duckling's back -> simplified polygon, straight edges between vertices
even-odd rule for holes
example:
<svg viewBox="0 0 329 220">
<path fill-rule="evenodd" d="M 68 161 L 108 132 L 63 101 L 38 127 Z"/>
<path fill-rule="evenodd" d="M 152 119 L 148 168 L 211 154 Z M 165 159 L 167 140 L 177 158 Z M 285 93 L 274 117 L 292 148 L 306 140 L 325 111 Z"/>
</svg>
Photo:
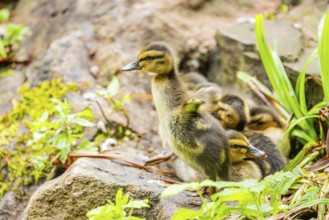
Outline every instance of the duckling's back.
<svg viewBox="0 0 329 220">
<path fill-rule="evenodd" d="M 249 140 L 252 145 L 263 151 L 267 154 L 267 158 L 264 159 L 260 158 L 250 159 L 256 162 L 257 163 L 261 169 L 264 177 L 266 176 L 274 173 L 281 170 L 286 164 L 286 162 L 287 162 L 285 158 L 279 151 L 276 147 L 274 143 L 267 137 L 260 133 L 254 132 L 246 132 L 245 135 Z"/>
<path fill-rule="evenodd" d="M 175 113 L 170 123 L 170 127 L 174 138 L 174 143 L 175 147 L 173 149 L 176 155 L 181 158 L 189 165 L 200 172 L 204 173 L 209 178 L 213 180 L 219 179 L 224 180 L 228 180 L 230 162 L 227 138 L 225 134 L 225 131 L 215 119 L 207 112 L 200 112 L 202 113 L 194 112 L 186 113 L 178 109 Z"/>
</svg>

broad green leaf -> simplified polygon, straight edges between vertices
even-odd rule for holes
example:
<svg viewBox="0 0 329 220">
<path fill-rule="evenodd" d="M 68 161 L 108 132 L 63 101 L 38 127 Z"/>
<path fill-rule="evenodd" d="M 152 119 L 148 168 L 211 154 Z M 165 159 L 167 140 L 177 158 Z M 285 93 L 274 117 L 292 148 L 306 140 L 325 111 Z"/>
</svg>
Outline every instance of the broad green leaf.
<svg viewBox="0 0 329 220">
<path fill-rule="evenodd" d="M 118 94 L 120 88 L 120 84 L 118 79 L 117 77 L 113 77 L 110 83 L 107 88 L 108 95 L 111 97 L 112 97 Z"/>
<path fill-rule="evenodd" d="M 172 218 L 172 220 L 185 220 L 194 219 L 197 215 L 198 217 L 198 212 L 190 209 L 182 208 L 180 209 L 176 212 L 174 214 Z"/>
<path fill-rule="evenodd" d="M 36 141 L 34 142 L 38 141 L 46 136 L 46 133 L 42 132 L 43 133 L 39 132 L 34 132 L 33 135 L 33 141 Z"/>
<path fill-rule="evenodd" d="M 49 115 L 47 111 L 43 113 L 39 120 L 40 122 L 44 122 L 48 119 Z"/>
<path fill-rule="evenodd" d="M 77 151 L 88 152 L 98 152 L 98 148 L 93 144 L 95 143 L 93 143 L 88 140 L 85 140 L 81 142 L 77 149 Z"/>
<path fill-rule="evenodd" d="M 164 198 L 165 198 L 176 195 L 185 190 L 189 188 L 197 189 L 200 188 L 199 185 L 200 187 L 199 183 L 183 183 L 181 184 L 174 184 L 169 186 L 162 192 L 161 197 Z"/>
<path fill-rule="evenodd" d="M 0 21 L 1 23 L 7 21 L 9 19 L 10 15 L 10 11 L 7 9 L 1 9 L 0 12 Z"/>
<path fill-rule="evenodd" d="M 85 127 L 91 127 L 95 126 L 95 124 L 83 118 L 74 118 L 72 121 L 72 123 L 75 123 Z"/>
<path fill-rule="evenodd" d="M 127 205 L 123 206 L 126 208 L 148 208 L 150 207 L 148 203 L 148 200 L 146 199 L 144 200 L 134 200 L 130 201 Z"/>
</svg>

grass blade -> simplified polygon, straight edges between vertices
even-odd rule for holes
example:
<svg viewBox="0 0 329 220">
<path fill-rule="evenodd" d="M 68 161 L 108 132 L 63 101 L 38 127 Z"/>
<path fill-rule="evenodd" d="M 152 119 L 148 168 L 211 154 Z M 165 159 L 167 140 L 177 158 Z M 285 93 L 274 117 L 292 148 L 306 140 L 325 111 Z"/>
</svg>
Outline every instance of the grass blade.
<svg viewBox="0 0 329 220">
<path fill-rule="evenodd" d="M 299 97 L 299 101 L 300 107 L 301 110 L 304 115 L 307 115 L 307 107 L 305 93 L 305 85 L 306 71 L 308 67 L 312 60 L 314 60 L 314 59 L 317 54 L 317 50 L 316 48 L 308 58 L 301 72 L 298 77 L 296 84 L 296 96 Z"/>
<path fill-rule="evenodd" d="M 318 47 L 319 55 L 321 79 L 322 79 L 322 84 L 324 95 L 324 101 L 329 101 L 329 61 L 328 63 L 329 57 L 329 13 L 322 18 L 322 19 L 319 25 L 318 30 Z"/>
</svg>

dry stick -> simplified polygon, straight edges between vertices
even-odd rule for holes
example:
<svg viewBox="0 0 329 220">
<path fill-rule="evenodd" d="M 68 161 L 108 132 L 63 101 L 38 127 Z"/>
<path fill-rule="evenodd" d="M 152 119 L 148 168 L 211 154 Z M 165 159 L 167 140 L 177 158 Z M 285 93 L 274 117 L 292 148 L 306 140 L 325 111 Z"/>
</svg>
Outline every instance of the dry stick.
<svg viewBox="0 0 329 220">
<path fill-rule="evenodd" d="M 116 161 L 122 164 L 134 167 L 145 170 L 149 172 L 161 174 L 165 174 L 169 175 L 173 174 L 173 172 L 169 170 L 159 169 L 155 167 L 151 167 L 145 166 L 141 164 L 129 161 L 123 158 L 119 155 L 118 154 L 102 153 L 69 153 L 69 158 L 82 158 L 84 157 L 93 158 L 108 159 Z"/>
<path fill-rule="evenodd" d="M 107 124 L 108 125 L 110 125 L 110 122 L 105 115 L 105 114 L 102 107 L 101 106 L 100 104 L 97 100 L 95 101 L 99 108 L 103 117 Z"/>
<path fill-rule="evenodd" d="M 122 110 L 122 111 L 125 116 L 127 120 L 127 121 L 126 125 L 124 125 L 120 123 L 116 122 L 111 122 L 114 123 L 121 126 L 127 128 L 125 129 L 129 128 L 130 130 L 135 133 L 137 134 L 139 133 L 134 130 L 130 128 L 129 127 L 130 123 L 129 115 L 128 114 L 126 110 Z M 95 101 L 99 108 L 103 117 L 106 122 L 107 125 L 111 125 L 109 124 L 111 123 L 107 118 L 103 109 L 98 101 L 97 100 Z"/>
<path fill-rule="evenodd" d="M 277 106 L 273 104 L 270 100 L 275 101 L 270 97 L 269 97 L 261 91 L 261 90 L 257 84 L 257 83 L 252 80 L 252 81 L 249 85 L 254 92 L 268 105 L 271 109 L 273 109 L 275 114 L 277 115 L 281 122 L 283 122 L 282 119 L 283 116 L 277 108 Z M 284 122 L 283 124 L 285 124 Z"/>
<path fill-rule="evenodd" d="M 307 170 L 307 171 L 314 172 L 327 168 L 329 165 L 329 160 L 325 157 L 326 158 L 321 158 L 323 159 L 319 160 L 310 167 Z"/>
<path fill-rule="evenodd" d="M 161 155 L 157 155 L 153 157 L 146 161 L 144 165 L 146 166 L 151 165 L 155 165 L 160 163 L 165 162 L 172 158 L 174 155 L 175 154 L 171 151 L 169 154 Z"/>
</svg>

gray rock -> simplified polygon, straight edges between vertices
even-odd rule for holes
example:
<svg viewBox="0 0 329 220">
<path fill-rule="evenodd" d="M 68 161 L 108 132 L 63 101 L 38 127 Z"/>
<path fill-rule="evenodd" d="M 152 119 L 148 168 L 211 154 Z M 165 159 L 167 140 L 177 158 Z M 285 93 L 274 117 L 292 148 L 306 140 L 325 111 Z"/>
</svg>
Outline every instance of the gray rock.
<svg viewBox="0 0 329 220">
<path fill-rule="evenodd" d="M 21 187 L 16 191 L 10 191 L 4 194 L 0 201 L 0 220 L 19 220 L 23 218 L 23 212 L 28 203 L 28 198 L 32 197 L 31 196 L 37 189 L 41 183 L 38 184 L 25 187 Z"/>
<path fill-rule="evenodd" d="M 246 85 L 237 80 L 236 76 L 237 70 L 245 71 L 256 77 L 271 89 L 271 86 L 262 63 L 258 54 L 256 43 L 256 34 L 254 28 L 254 24 L 248 23 L 243 23 L 217 32 L 216 39 L 218 46 L 218 53 L 208 73 L 208 78 L 213 81 L 224 87 L 228 87 L 246 92 L 250 92 Z M 305 40 L 301 32 L 287 23 L 279 22 L 265 22 L 265 33 L 267 41 L 270 46 L 276 45 L 278 54 L 283 62 L 286 71 L 293 85 L 294 85 L 300 72 L 301 72 L 307 59 L 313 50 L 313 48 L 305 48 Z M 309 81 L 306 88 L 307 98 L 311 106 L 322 98 L 321 88 L 316 83 Z M 313 74 L 319 75 L 318 59 L 315 59 L 310 65 L 306 72 L 309 76 Z"/>
<path fill-rule="evenodd" d="M 44 220 L 51 219 L 86 219 L 86 213 L 92 209 L 105 204 L 108 199 L 113 199 L 118 189 L 123 187 L 124 193 L 129 193 L 132 199 L 143 199 L 148 198 L 151 203 L 151 208 L 147 209 L 139 210 L 138 215 L 144 216 L 148 219 L 169 219 L 176 210 L 181 207 L 188 207 L 187 202 L 189 199 L 184 193 L 168 199 L 161 199 L 159 197 L 166 184 L 160 180 L 158 175 L 131 167 L 118 164 L 109 160 L 84 158 L 78 160 L 61 176 L 42 185 L 35 193 L 32 197 L 25 211 L 23 219 L 28 220 L 32 219 L 36 220 L 40 219 Z"/>
<path fill-rule="evenodd" d="M 236 88 L 242 87 L 236 79 L 236 72 L 240 70 L 249 72 L 268 85 L 269 85 L 266 74 L 257 52 L 256 45 L 256 36 L 254 26 L 254 24 L 248 23 L 243 23 L 241 24 L 237 24 L 232 27 L 218 31 L 216 35 L 216 39 L 219 50 L 218 59 L 220 63 L 219 69 L 215 68 L 211 69 L 208 75 L 209 79 L 223 86 L 227 85 L 234 84 Z M 276 23 L 272 22 L 265 22 L 265 33 L 269 45 L 277 45 L 277 50 L 281 59 L 290 62 L 296 61 L 303 52 L 304 41 L 301 32 L 286 23 L 280 22 Z"/>
<path fill-rule="evenodd" d="M 62 78 L 65 83 L 71 82 L 76 83 L 79 87 L 84 88 L 94 86 L 95 81 L 90 72 L 89 54 L 87 49 L 84 43 L 80 37 L 82 33 L 74 32 L 70 34 L 52 42 L 47 51 L 44 57 L 41 62 L 40 68 L 42 80 L 50 80 L 56 78 Z"/>
<path fill-rule="evenodd" d="M 17 96 L 17 90 L 23 85 L 24 81 L 24 76 L 23 72 L 19 71 L 12 71 L 14 72 L 4 78 L 0 78 L 0 115 L 1 115 L 7 112 L 11 109 L 11 102 L 13 98 Z"/>
</svg>

